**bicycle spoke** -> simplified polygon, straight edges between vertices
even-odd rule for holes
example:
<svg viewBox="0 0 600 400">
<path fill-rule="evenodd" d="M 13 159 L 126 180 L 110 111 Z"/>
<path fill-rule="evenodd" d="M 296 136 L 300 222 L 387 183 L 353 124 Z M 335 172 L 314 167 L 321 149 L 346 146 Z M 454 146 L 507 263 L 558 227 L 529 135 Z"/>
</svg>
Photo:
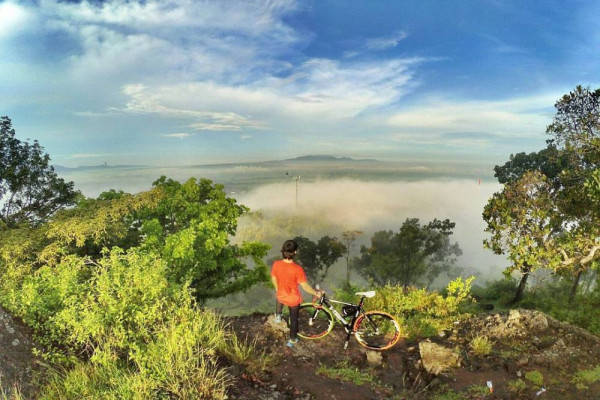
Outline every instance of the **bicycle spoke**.
<svg viewBox="0 0 600 400">
<path fill-rule="evenodd" d="M 395 344 L 399 337 L 399 326 L 395 320 L 390 316 L 384 313 L 372 312 L 365 315 L 356 326 L 356 333 L 355 335 L 360 344 L 366 347 L 376 349 L 385 349 L 390 347 Z"/>
<path fill-rule="evenodd" d="M 313 339 L 321 337 L 327 334 L 330 330 L 333 322 L 330 314 L 326 310 L 309 305 L 304 305 L 299 308 L 298 330 L 299 328 L 298 335 L 303 338 Z"/>
</svg>

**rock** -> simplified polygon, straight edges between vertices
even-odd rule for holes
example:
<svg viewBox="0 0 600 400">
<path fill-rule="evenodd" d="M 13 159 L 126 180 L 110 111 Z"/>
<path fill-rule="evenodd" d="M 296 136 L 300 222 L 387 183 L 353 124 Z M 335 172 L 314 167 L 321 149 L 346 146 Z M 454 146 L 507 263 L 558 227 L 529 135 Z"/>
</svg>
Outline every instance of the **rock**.
<svg viewBox="0 0 600 400">
<path fill-rule="evenodd" d="M 275 317 L 274 315 L 269 315 L 265 323 L 265 326 L 272 330 L 275 333 L 279 336 L 286 336 L 289 331 L 289 329 L 285 321 L 280 322 L 276 322 Z"/>
<path fill-rule="evenodd" d="M 15 339 L 11 342 L 12 346 L 16 346 L 15 347 L 19 345 L 20 343 L 21 342 L 17 339 Z"/>
<path fill-rule="evenodd" d="M 366 352 L 366 356 L 367 362 L 370 366 L 375 367 L 381 366 L 383 357 L 381 352 L 373 351 L 368 351 Z"/>
<path fill-rule="evenodd" d="M 515 363 L 519 367 L 523 367 L 529 364 L 529 358 L 526 356 L 525 356 L 521 358 Z"/>
<path fill-rule="evenodd" d="M 431 342 L 419 342 L 419 349 L 423 366 L 427 372 L 437 375 L 448 369 L 459 365 L 459 355 L 453 350 Z"/>
<path fill-rule="evenodd" d="M 538 312 L 533 312 L 531 316 L 528 318 L 527 323 L 531 330 L 535 331 L 540 332 L 547 330 L 549 326 L 548 320 L 547 319 L 542 313 Z"/>
</svg>

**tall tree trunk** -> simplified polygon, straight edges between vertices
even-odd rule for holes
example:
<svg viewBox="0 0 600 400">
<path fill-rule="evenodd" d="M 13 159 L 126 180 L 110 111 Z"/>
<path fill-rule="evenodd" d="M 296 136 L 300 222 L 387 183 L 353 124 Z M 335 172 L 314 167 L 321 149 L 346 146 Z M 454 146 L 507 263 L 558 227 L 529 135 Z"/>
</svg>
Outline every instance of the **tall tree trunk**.
<svg viewBox="0 0 600 400">
<path fill-rule="evenodd" d="M 569 303 L 570 304 L 571 304 L 576 294 L 579 283 L 582 273 L 582 269 L 579 269 L 578 274 L 577 272 L 576 278 L 571 289 L 568 301 Z"/>
<path fill-rule="evenodd" d="M 519 303 L 518 302 L 522 299 L 527 280 L 530 273 L 530 269 L 528 267 L 525 273 L 524 271 L 523 274 L 516 292 L 515 296 L 511 302 L 511 304 Z"/>
</svg>

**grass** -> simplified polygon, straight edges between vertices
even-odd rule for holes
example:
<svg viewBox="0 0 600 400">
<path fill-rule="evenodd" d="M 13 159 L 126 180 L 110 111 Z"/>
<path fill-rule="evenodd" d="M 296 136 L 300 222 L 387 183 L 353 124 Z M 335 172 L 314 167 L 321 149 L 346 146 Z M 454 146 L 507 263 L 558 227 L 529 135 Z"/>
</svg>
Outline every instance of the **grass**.
<svg viewBox="0 0 600 400">
<path fill-rule="evenodd" d="M 544 379 L 542 374 L 538 371 L 536 370 L 532 370 L 534 371 L 529 371 L 525 373 L 525 379 L 532 383 L 536 386 L 539 387 L 543 386 Z"/>
<path fill-rule="evenodd" d="M 484 396 L 490 394 L 490 389 L 485 385 L 472 385 L 467 388 L 467 391 L 470 395 L 475 396 Z"/>
<path fill-rule="evenodd" d="M 4 390 L 0 385 L 0 400 L 25 400 L 18 386 L 14 385 L 12 389 L 13 390 L 8 391 Z"/>
<path fill-rule="evenodd" d="M 454 391 L 454 390 L 445 387 L 443 388 L 442 388 L 435 394 L 431 398 L 431 400 L 466 400 L 466 399 L 463 394 Z"/>
<path fill-rule="evenodd" d="M 508 382 L 508 387 L 511 392 L 516 393 L 520 393 L 524 392 L 527 388 L 527 384 L 521 379 L 517 379 Z"/>
<path fill-rule="evenodd" d="M 575 374 L 571 382 L 574 383 L 577 389 L 584 390 L 588 388 L 588 385 L 592 384 L 600 380 L 600 364 L 594 368 L 587 370 L 581 370 L 576 373 Z"/>
<path fill-rule="evenodd" d="M 492 350 L 492 344 L 490 340 L 485 336 L 476 336 L 470 341 L 470 346 L 474 354 L 480 356 L 485 356 L 490 354 Z"/>
<path fill-rule="evenodd" d="M 379 384 L 377 380 L 370 374 L 362 371 L 356 367 L 351 366 L 346 360 L 337 364 L 336 367 L 328 367 L 322 364 L 321 364 L 317 370 L 317 374 L 324 375 L 330 378 L 350 382 L 356 385 L 362 385 L 366 384 L 375 385 Z"/>
</svg>

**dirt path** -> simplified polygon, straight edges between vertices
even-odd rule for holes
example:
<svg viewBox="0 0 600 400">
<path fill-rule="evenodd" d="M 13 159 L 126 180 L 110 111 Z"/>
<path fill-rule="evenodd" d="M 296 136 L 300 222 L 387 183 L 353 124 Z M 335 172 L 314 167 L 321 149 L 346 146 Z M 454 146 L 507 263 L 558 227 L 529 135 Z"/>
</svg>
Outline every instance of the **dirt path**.
<svg viewBox="0 0 600 400">
<path fill-rule="evenodd" d="M 29 398 L 34 389 L 32 382 L 32 377 L 35 364 L 35 359 L 32 354 L 32 343 L 30 337 L 30 330 L 14 318 L 0 307 L 0 388 L 6 393 L 10 393 L 15 386 L 19 388 L 25 398 Z"/>
</svg>

